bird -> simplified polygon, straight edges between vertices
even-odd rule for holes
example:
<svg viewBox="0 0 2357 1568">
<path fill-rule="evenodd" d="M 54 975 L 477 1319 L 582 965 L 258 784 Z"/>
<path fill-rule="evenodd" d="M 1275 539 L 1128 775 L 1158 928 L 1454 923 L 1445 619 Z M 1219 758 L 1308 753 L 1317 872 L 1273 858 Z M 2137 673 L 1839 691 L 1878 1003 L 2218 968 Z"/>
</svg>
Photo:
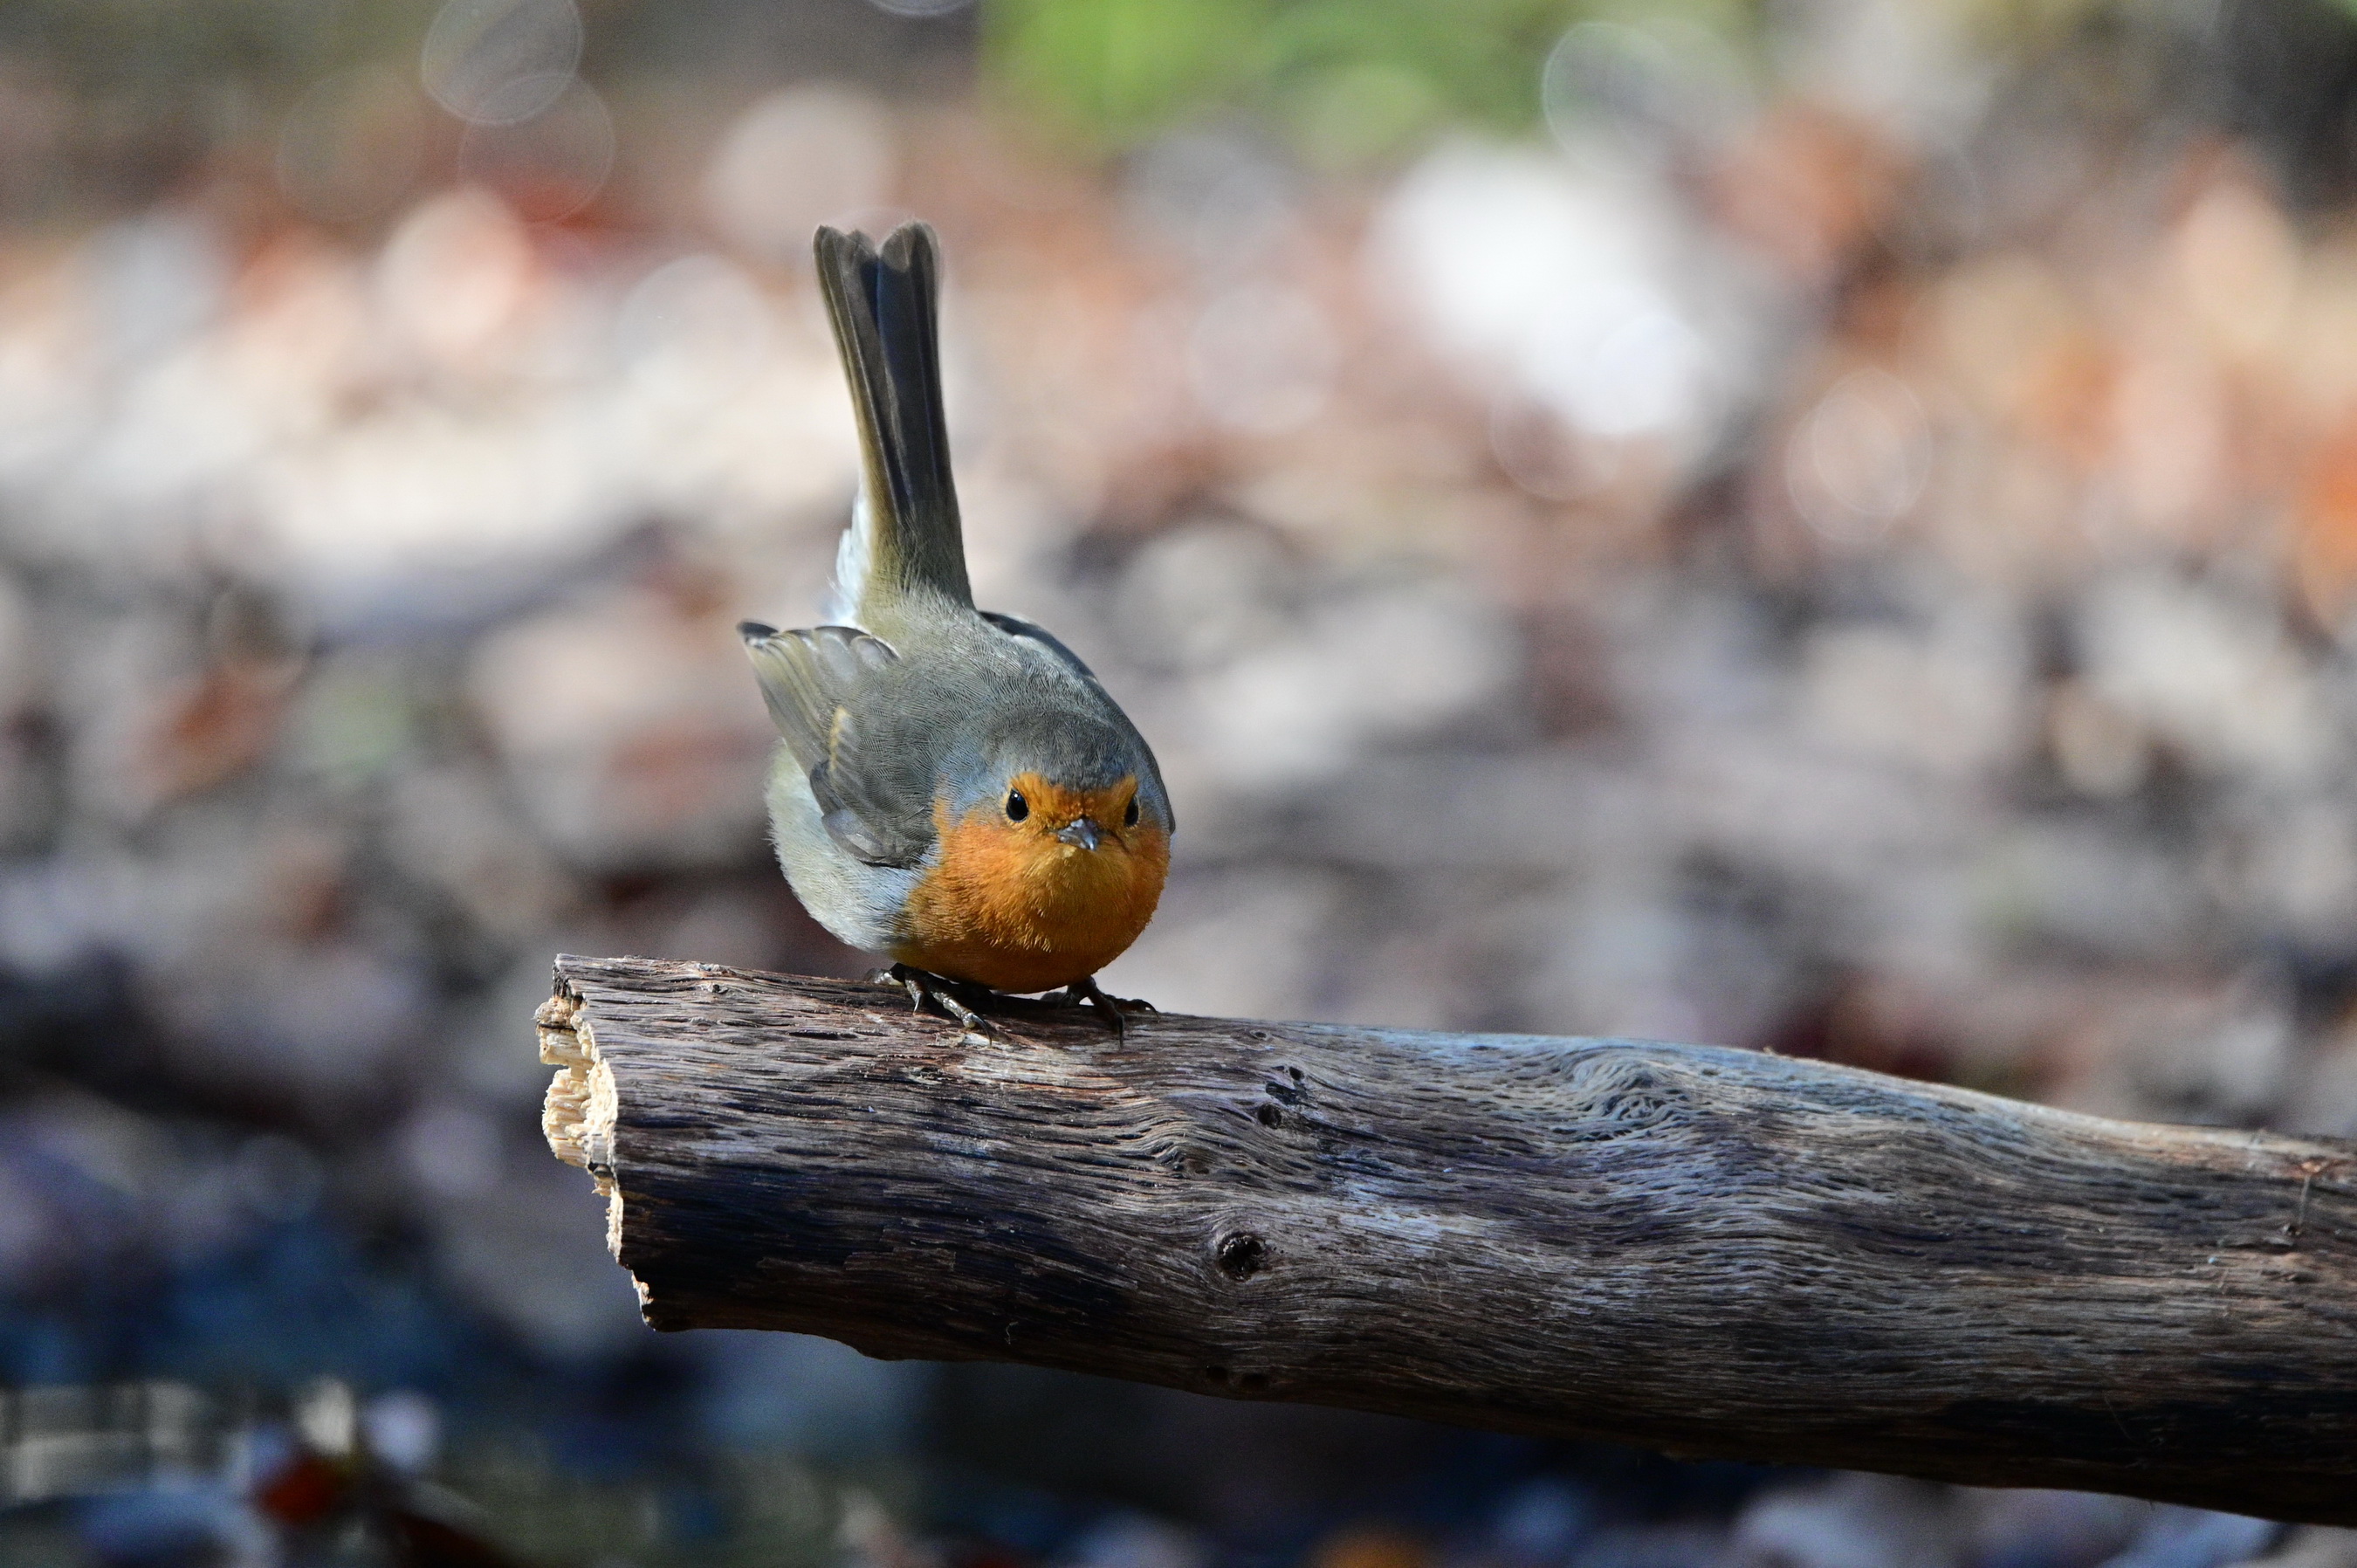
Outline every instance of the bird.
<svg viewBox="0 0 2357 1568">
<path fill-rule="evenodd" d="M 971 1031 L 995 1031 L 968 1001 L 1053 991 L 1057 1001 L 1091 1004 L 1119 1036 L 1125 1011 L 1152 1009 L 1105 995 L 1094 975 L 1135 940 L 1155 912 L 1167 876 L 1175 822 L 1169 797 L 1149 745 L 1087 664 L 1043 628 L 1011 615 L 974 607 L 944 419 L 938 330 L 940 242 L 930 225 L 912 220 L 876 242 L 864 233 L 821 227 L 813 239 L 817 274 L 850 391 L 861 457 L 860 486 L 837 551 L 828 624 L 787 631 L 752 620 L 737 627 L 779 735 L 764 791 L 777 860 L 803 907 L 839 940 L 893 961 L 871 978 L 903 985 L 914 1008 L 933 1003 Z"/>
</svg>

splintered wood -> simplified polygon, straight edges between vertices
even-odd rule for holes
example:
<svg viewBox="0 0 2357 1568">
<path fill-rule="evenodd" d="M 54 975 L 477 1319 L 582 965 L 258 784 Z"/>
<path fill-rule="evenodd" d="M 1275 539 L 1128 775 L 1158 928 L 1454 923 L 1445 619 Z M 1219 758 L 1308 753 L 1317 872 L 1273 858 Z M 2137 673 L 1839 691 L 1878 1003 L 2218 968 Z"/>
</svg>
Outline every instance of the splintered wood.
<svg viewBox="0 0 2357 1568">
<path fill-rule="evenodd" d="M 1430 1034 L 1155 1015 L 1115 1041 L 1091 1015 L 1025 1004 L 1003 1014 L 1005 1038 L 974 1036 L 886 988 L 655 961 L 565 958 L 540 1020 L 551 1148 L 592 1173 L 609 1203 L 609 1241 L 657 1328 L 762 1327 L 824 1334 L 876 1356 L 1028 1362 L 1228 1395 L 1349 1406 L 1515 1432 L 1633 1443 L 1673 1454 L 1878 1470 L 1975 1484 L 2083 1487 L 2315 1522 L 2357 1524 L 2357 1150 L 2267 1134 L 2113 1122 L 1837 1066 L 1714 1047 L 1620 1041 Z"/>
</svg>

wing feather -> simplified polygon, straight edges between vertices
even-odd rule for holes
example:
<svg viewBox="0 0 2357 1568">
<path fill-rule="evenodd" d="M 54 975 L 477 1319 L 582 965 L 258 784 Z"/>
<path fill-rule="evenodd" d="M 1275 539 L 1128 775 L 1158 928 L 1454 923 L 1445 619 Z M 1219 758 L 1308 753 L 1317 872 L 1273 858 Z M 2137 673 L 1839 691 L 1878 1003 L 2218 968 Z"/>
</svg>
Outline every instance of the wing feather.
<svg viewBox="0 0 2357 1568">
<path fill-rule="evenodd" d="M 824 827 L 838 844 L 856 858 L 870 865 L 907 866 L 920 863 L 933 842 L 930 789 L 881 762 L 858 715 L 861 692 L 898 660 L 899 653 L 882 639 L 854 628 L 834 626 L 783 631 L 748 621 L 739 627 L 770 714 L 794 759 L 805 768 Z"/>
</svg>

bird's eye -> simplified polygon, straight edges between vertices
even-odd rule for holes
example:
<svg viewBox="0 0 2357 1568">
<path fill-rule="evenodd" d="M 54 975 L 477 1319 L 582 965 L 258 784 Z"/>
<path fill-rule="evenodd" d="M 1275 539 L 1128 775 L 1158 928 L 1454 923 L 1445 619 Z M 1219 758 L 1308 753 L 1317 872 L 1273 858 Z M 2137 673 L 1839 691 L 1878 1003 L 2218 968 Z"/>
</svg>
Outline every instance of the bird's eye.
<svg viewBox="0 0 2357 1568">
<path fill-rule="evenodd" d="M 1137 800 L 1134 795 L 1127 803 L 1124 817 L 1124 827 L 1134 828 L 1139 823 L 1140 812 Z"/>
<path fill-rule="evenodd" d="M 1006 814 L 1010 821 L 1021 822 L 1028 816 L 1030 808 L 1023 794 L 1018 790 L 1010 790 L 1005 804 Z"/>
</svg>

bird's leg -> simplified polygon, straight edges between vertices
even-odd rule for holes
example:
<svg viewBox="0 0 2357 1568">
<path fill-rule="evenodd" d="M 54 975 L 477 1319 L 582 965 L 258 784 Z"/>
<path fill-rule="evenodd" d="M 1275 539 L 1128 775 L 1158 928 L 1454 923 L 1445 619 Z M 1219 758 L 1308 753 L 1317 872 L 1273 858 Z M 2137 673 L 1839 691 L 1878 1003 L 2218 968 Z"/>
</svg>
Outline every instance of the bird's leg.
<svg viewBox="0 0 2357 1568">
<path fill-rule="evenodd" d="M 898 961 L 888 968 L 877 971 L 869 978 L 877 983 L 897 985 L 906 990 L 911 1000 L 912 1011 L 921 1012 L 930 1001 L 968 1030 L 985 1036 L 1002 1036 L 999 1026 L 962 1002 L 952 991 L 956 983 L 942 976 Z"/>
<path fill-rule="evenodd" d="M 1153 1004 L 1143 1000 L 1116 998 L 1106 993 L 1096 983 L 1092 975 L 1070 984 L 1049 998 L 1060 1004 L 1074 1006 L 1090 1004 L 1109 1026 L 1118 1039 L 1125 1038 L 1125 1012 L 1157 1012 Z"/>
</svg>

